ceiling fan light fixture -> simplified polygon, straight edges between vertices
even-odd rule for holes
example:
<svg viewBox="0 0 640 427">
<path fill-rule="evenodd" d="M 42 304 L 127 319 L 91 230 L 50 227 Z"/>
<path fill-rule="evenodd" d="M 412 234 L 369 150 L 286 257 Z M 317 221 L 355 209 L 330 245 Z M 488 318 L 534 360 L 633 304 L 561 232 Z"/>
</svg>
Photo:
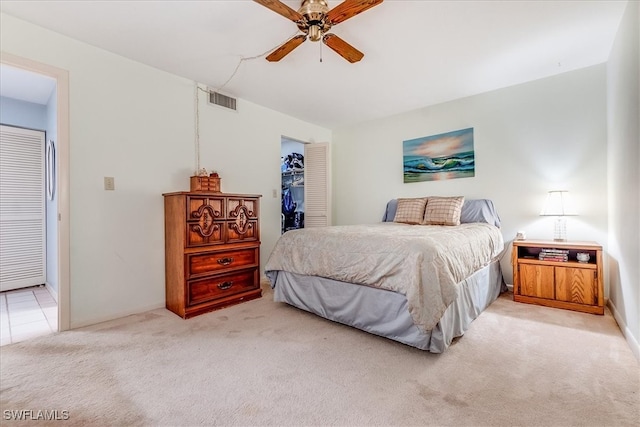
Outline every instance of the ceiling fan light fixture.
<svg viewBox="0 0 640 427">
<path fill-rule="evenodd" d="M 316 42 L 320 40 L 343 58 L 352 63 L 360 61 L 364 54 L 336 35 L 329 32 L 333 26 L 353 17 L 383 2 L 383 0 L 344 0 L 334 8 L 329 9 L 327 0 L 302 0 L 301 7 L 297 11 L 288 6 L 280 0 L 252 0 L 279 14 L 295 23 L 299 30 L 303 33 L 292 38 L 269 54 L 265 59 L 271 62 L 279 61 L 307 39 Z"/>
<path fill-rule="evenodd" d="M 322 37 L 322 32 L 318 26 L 316 25 L 310 25 L 308 35 L 310 40 L 315 42 L 319 41 Z"/>
<path fill-rule="evenodd" d="M 307 22 L 322 21 L 329 10 L 326 0 L 304 0 L 298 12 L 305 18 Z"/>
</svg>

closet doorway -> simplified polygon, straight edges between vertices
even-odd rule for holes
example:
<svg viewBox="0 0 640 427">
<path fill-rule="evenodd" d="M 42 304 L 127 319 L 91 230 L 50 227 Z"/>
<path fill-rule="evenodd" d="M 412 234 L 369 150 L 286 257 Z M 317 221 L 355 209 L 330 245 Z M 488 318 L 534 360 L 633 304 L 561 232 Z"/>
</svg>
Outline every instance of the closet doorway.
<svg viewBox="0 0 640 427">
<path fill-rule="evenodd" d="M 294 229 L 304 228 L 305 202 L 304 179 L 305 181 L 304 166 L 304 143 L 284 137 L 281 140 L 281 233 Z"/>
<path fill-rule="evenodd" d="M 330 147 L 328 142 L 304 142 L 283 136 L 281 136 L 281 172 L 282 176 L 281 213 L 281 233 L 299 228 L 321 227 L 331 225 L 330 166 Z"/>
</svg>

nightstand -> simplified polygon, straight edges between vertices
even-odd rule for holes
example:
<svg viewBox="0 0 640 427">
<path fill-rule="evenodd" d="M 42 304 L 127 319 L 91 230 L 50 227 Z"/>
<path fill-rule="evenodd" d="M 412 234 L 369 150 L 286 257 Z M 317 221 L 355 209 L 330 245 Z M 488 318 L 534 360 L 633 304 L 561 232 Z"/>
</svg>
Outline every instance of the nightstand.
<svg viewBox="0 0 640 427">
<path fill-rule="evenodd" d="M 515 240 L 513 244 L 512 258 L 513 272 L 513 292 L 515 301 L 595 314 L 604 315 L 603 264 L 602 246 L 594 242 L 565 242 L 538 240 Z M 578 261 L 578 253 L 587 255 L 581 255 L 586 261 Z"/>
</svg>

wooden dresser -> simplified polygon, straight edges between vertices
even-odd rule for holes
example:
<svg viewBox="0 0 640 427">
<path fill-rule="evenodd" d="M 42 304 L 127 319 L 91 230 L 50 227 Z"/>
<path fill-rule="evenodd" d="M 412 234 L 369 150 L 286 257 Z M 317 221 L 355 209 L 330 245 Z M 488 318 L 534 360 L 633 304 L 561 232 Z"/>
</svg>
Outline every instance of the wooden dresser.
<svg viewBox="0 0 640 427">
<path fill-rule="evenodd" d="M 215 192 L 178 192 L 164 194 L 165 218 L 165 257 L 166 307 L 184 319 L 227 306 L 261 297 L 259 268 L 260 264 L 259 195 L 234 194 Z"/>
</svg>

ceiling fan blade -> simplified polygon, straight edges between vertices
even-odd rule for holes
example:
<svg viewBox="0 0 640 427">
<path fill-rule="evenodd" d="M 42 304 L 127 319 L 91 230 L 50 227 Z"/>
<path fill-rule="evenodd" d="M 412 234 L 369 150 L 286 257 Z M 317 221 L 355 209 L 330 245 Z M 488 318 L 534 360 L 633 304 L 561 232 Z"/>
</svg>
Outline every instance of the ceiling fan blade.
<svg viewBox="0 0 640 427">
<path fill-rule="evenodd" d="M 254 0 L 255 2 L 260 4 L 277 13 L 292 21 L 297 22 L 303 20 L 303 16 L 298 12 L 292 9 L 288 6 L 280 1 L 276 0 Z"/>
<path fill-rule="evenodd" d="M 306 40 L 306 35 L 301 34 L 292 38 L 279 47 L 266 57 L 267 60 L 271 62 L 276 62 L 281 60 L 281 59 L 292 51 Z"/>
<path fill-rule="evenodd" d="M 339 37 L 334 34 L 328 33 L 323 38 L 323 42 L 329 47 L 345 59 L 351 63 L 359 62 L 363 57 L 365 55 Z"/>
<path fill-rule="evenodd" d="M 327 14 L 327 20 L 333 25 L 340 23 L 370 8 L 378 5 L 384 1 L 382 0 L 346 0 L 332 9 Z"/>
</svg>

